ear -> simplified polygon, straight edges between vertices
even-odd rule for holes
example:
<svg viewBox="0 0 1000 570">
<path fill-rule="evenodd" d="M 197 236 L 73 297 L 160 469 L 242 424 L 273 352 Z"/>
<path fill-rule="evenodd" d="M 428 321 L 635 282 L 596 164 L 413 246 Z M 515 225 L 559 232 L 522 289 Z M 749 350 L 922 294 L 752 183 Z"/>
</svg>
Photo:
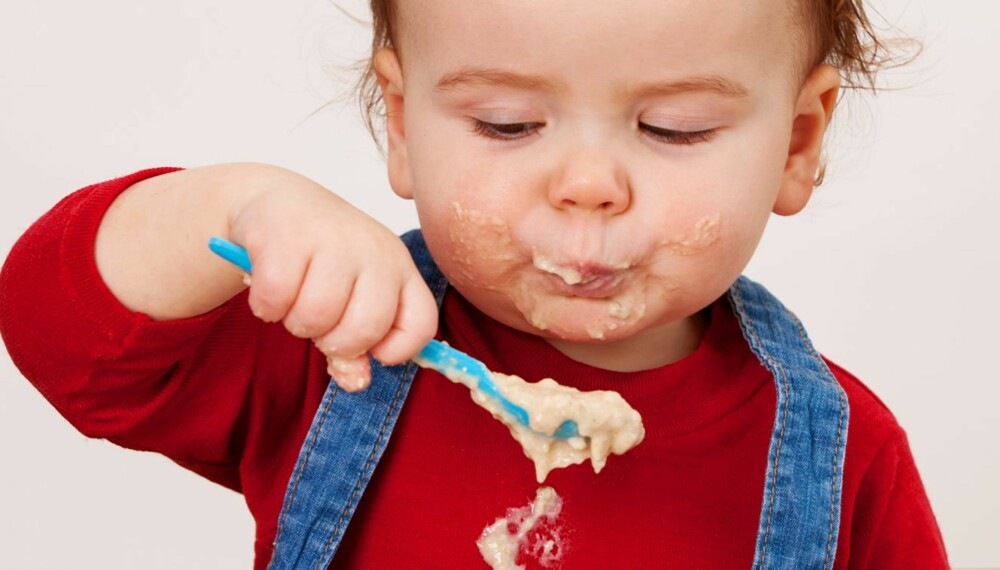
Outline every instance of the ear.
<svg viewBox="0 0 1000 570">
<path fill-rule="evenodd" d="M 839 92 L 840 77 L 836 68 L 825 64 L 815 67 L 802 86 L 795 106 L 791 137 L 787 160 L 779 192 L 772 210 L 779 215 L 792 215 L 803 209 L 811 196 L 820 164 L 823 141 Z"/>
<path fill-rule="evenodd" d="M 409 169 L 406 150 L 404 122 L 404 91 L 402 71 L 399 59 L 395 51 L 389 48 L 381 48 L 373 55 L 373 68 L 379 84 L 385 108 L 387 143 L 387 157 L 389 182 L 395 193 L 401 197 L 409 199 L 413 197 L 412 190 L 412 182 Z"/>
</svg>

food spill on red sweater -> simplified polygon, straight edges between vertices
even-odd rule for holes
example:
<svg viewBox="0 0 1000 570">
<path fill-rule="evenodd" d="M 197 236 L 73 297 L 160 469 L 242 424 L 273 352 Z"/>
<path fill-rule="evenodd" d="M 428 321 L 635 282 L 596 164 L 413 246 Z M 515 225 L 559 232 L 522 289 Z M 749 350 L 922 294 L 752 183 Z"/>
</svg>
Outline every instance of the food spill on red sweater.
<svg viewBox="0 0 1000 570">
<path fill-rule="evenodd" d="M 477 543 L 480 553 L 493 570 L 525 569 L 523 565 L 516 564 L 518 555 L 526 546 L 526 554 L 537 560 L 541 566 L 548 567 L 561 558 L 563 551 L 563 543 L 559 528 L 554 524 L 562 508 L 562 500 L 552 487 L 543 486 L 538 489 L 534 501 L 530 504 L 522 507 L 509 509 L 505 517 L 501 517 L 484 529 Z"/>
</svg>

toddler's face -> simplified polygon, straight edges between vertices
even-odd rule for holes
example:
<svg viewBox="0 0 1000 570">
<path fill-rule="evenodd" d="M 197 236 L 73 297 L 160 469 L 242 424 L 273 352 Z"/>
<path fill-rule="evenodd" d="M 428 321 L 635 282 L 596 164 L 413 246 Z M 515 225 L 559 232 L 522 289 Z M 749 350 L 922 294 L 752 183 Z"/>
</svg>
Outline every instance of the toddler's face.
<svg viewBox="0 0 1000 570">
<path fill-rule="evenodd" d="M 509 0 L 501 1 L 405 0 L 398 3 L 398 56 L 385 50 L 376 60 L 389 113 L 389 177 L 397 193 L 415 199 L 422 227 L 434 257 L 455 287 L 487 314 L 511 326 L 547 337 L 557 346 L 578 343 L 620 344 L 665 337 L 725 291 L 749 261 L 772 209 L 792 214 L 807 200 L 816 163 L 805 165 L 807 176 L 796 170 L 795 150 L 816 137 L 797 117 L 802 108 L 796 50 L 802 50 L 785 0 L 632 0 L 618 3 L 605 0 Z"/>
</svg>

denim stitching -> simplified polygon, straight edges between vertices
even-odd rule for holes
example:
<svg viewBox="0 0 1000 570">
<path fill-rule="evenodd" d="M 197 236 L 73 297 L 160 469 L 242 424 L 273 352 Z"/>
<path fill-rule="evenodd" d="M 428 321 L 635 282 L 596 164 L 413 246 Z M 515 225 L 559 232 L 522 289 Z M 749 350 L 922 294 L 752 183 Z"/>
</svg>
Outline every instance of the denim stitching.
<svg viewBox="0 0 1000 570">
<path fill-rule="evenodd" d="M 839 414 L 837 434 L 832 461 L 830 508 L 830 521 L 823 570 L 830 567 L 835 523 L 838 461 L 838 456 L 843 434 L 845 411 L 845 395 L 843 390 L 838 390 Z M 801 321 L 794 317 L 798 332 L 808 353 L 821 371 L 827 367 L 809 342 Z M 832 380 L 827 376 L 822 375 L 828 381 Z"/>
<path fill-rule="evenodd" d="M 837 483 L 836 485 L 838 465 L 837 465 L 838 453 L 843 432 L 845 411 L 845 395 L 841 392 L 837 394 L 840 404 L 840 416 L 839 416 L 837 437 L 834 450 L 832 474 L 831 498 L 830 521 L 828 539 L 826 548 L 827 552 L 824 562 L 823 570 L 826 570 L 832 562 L 832 544 L 835 530 L 834 527 L 836 520 L 836 501 Z"/>
<path fill-rule="evenodd" d="M 289 496 L 289 502 L 286 509 L 280 520 L 274 541 L 275 546 L 278 542 L 283 532 L 286 520 L 293 506 L 296 490 L 307 465 L 313 449 L 321 431 L 333 402 L 339 390 L 339 386 L 334 384 L 333 391 L 327 404 L 321 415 L 315 431 L 308 447 L 303 456 L 303 460 L 295 474 L 295 478 Z"/>
<path fill-rule="evenodd" d="M 389 411 L 385 416 L 378 436 L 372 451 L 369 455 L 352 492 L 342 511 L 340 516 L 325 545 L 320 559 L 316 561 L 314 568 L 320 568 L 321 561 L 325 559 L 344 521 L 348 517 L 348 513 L 351 509 L 349 505 L 354 504 L 362 486 L 362 482 L 374 461 L 376 453 L 382 446 L 382 442 L 387 434 L 387 427 L 395 409 L 399 403 L 404 384 L 400 381 Z M 404 376 L 409 376 L 415 364 L 411 362 L 407 366 Z"/>
<path fill-rule="evenodd" d="M 768 508 L 768 518 L 765 527 L 765 535 L 762 543 L 761 564 L 763 566 L 766 559 L 766 551 L 772 523 L 774 501 L 776 497 L 776 489 L 781 449 L 783 445 L 783 439 L 787 422 L 787 416 L 791 398 L 790 389 L 785 371 L 770 355 L 762 345 L 760 348 L 766 360 L 774 366 L 776 370 L 780 372 L 783 384 L 785 387 L 786 393 L 785 404 L 782 413 L 782 424 L 777 442 L 773 470 L 773 474 L 771 495 Z M 760 342 L 755 331 L 752 331 L 753 336 Z M 752 328 L 753 320 L 747 317 Z"/>
<path fill-rule="evenodd" d="M 768 508 L 768 516 L 765 525 L 765 533 L 762 543 L 760 567 L 763 567 L 766 559 L 766 551 L 772 520 L 774 502 L 776 493 L 777 473 L 780 460 L 780 453 L 787 421 L 787 415 L 791 397 L 791 390 L 787 380 L 787 376 L 782 366 L 774 360 L 763 345 L 755 330 L 753 321 L 747 312 L 741 310 L 740 312 L 746 319 L 749 325 L 748 329 L 753 337 L 764 359 L 780 373 L 786 393 L 786 399 L 784 408 L 782 412 L 782 423 L 775 452 L 770 498 Z M 738 290 L 733 288 L 733 297 L 742 310 L 744 304 Z"/>
</svg>

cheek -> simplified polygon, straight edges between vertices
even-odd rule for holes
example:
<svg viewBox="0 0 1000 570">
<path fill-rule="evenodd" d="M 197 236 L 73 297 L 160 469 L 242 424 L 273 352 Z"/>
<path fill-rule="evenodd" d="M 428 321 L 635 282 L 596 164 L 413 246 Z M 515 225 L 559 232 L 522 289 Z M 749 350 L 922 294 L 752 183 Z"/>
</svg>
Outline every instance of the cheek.
<svg viewBox="0 0 1000 570">
<path fill-rule="evenodd" d="M 745 266 L 757 245 L 768 221 L 781 185 L 787 154 L 781 149 L 787 149 L 788 142 L 780 136 L 780 129 L 757 129 L 736 142 L 718 157 L 713 166 L 701 169 L 701 173 L 711 173 L 699 191 L 698 208 L 717 216 L 687 221 L 694 224 L 695 230 L 689 234 L 688 240 L 701 236 L 702 242 L 715 235 L 719 253 L 725 259 Z M 673 248 L 679 253 L 694 249 L 682 241 Z M 700 242 L 696 240 L 690 245 L 697 246 Z"/>
<path fill-rule="evenodd" d="M 414 196 L 422 230 L 436 261 L 455 285 L 497 290 L 506 285 L 512 268 L 523 255 L 515 239 L 512 227 L 531 208 L 532 184 L 523 173 L 500 162 L 458 154 L 456 160 L 434 153 L 417 154 L 420 164 L 414 171 Z"/>
<path fill-rule="evenodd" d="M 418 212 L 423 233 L 435 261 L 451 283 L 469 297 L 472 289 L 487 292 L 500 292 L 513 287 L 517 281 L 517 272 L 531 256 L 515 238 L 511 226 L 509 212 L 491 205 L 492 200 L 481 200 L 462 192 L 440 192 L 448 198 L 439 195 L 433 200 L 418 201 Z"/>
<path fill-rule="evenodd" d="M 683 256 L 689 256 L 701 253 L 713 246 L 719 241 L 721 232 L 721 213 L 713 213 L 699 218 L 692 224 L 690 229 L 683 232 L 679 232 L 662 240 L 659 245 L 676 255 Z"/>
<path fill-rule="evenodd" d="M 510 227 L 504 219 L 487 211 L 472 209 L 457 202 L 452 202 L 446 231 L 436 239 L 444 245 L 442 254 L 448 258 L 442 261 L 450 271 L 446 272 L 455 284 L 491 289 L 501 287 L 507 280 L 507 275 L 516 265 L 518 258 L 511 235 Z"/>
<path fill-rule="evenodd" d="M 748 157 L 739 153 L 725 153 L 713 157 L 712 164 L 700 164 L 689 170 L 661 175 L 661 180 L 670 176 L 672 191 L 654 195 L 636 207 L 642 216 L 641 225 L 656 233 L 656 253 L 652 262 L 654 274 L 675 277 L 686 295 L 696 295 L 725 287 L 739 276 L 752 256 L 766 225 L 780 179 L 780 168 L 775 169 L 775 159 L 765 159 L 758 150 L 756 155 Z"/>
<path fill-rule="evenodd" d="M 687 230 L 672 236 L 662 242 L 663 247 L 677 263 L 688 265 L 691 274 L 701 276 L 706 280 L 734 280 L 743 270 L 756 249 L 770 215 L 769 190 L 747 186 L 738 186 L 729 189 L 739 196 L 706 206 L 706 211 L 711 213 L 695 219 L 689 219 L 686 224 Z M 747 199 L 755 194 L 759 197 Z"/>
</svg>

